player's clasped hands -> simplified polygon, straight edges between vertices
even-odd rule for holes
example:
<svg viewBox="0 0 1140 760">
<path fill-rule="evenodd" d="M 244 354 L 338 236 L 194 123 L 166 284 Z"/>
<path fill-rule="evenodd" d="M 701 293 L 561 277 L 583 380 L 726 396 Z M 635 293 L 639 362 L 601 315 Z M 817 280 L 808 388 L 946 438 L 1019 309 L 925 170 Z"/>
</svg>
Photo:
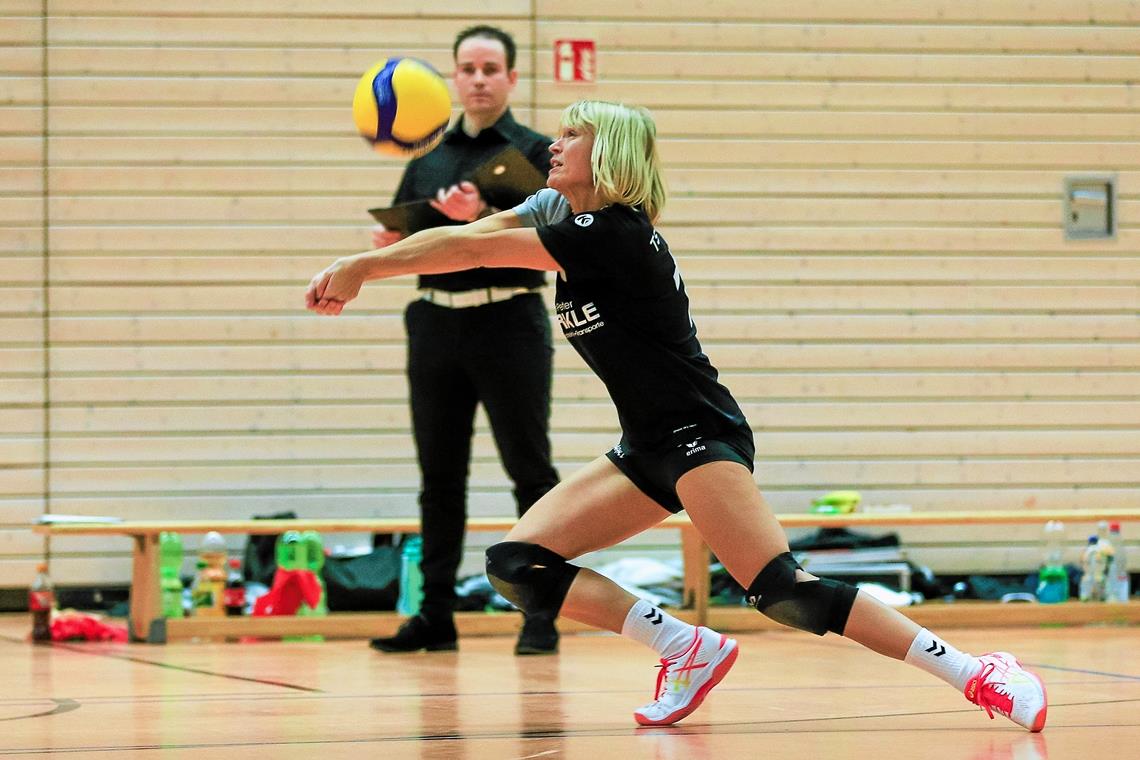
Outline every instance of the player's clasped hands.
<svg viewBox="0 0 1140 760">
<path fill-rule="evenodd" d="M 347 259 L 340 259 L 312 278 L 305 294 L 306 308 L 319 314 L 329 316 L 339 315 L 347 303 L 356 298 L 363 283 L 363 279 L 354 273 Z"/>
<path fill-rule="evenodd" d="M 350 260 L 341 258 L 314 277 L 310 282 L 305 294 L 306 308 L 319 314 L 331 316 L 339 315 L 346 304 L 357 296 L 363 283 L 363 278 L 350 270 Z M 388 230 L 383 224 L 376 224 L 371 231 L 371 241 L 374 249 L 384 248 L 402 239 L 404 235 L 400 230 Z"/>
<path fill-rule="evenodd" d="M 347 303 L 357 297 L 364 280 L 352 266 L 352 259 L 341 258 L 315 276 L 310 282 L 305 295 L 306 308 L 322 315 L 335 316 L 340 314 Z M 486 207 L 477 187 L 470 182 L 464 181 L 445 189 L 441 188 L 431 203 L 432 207 L 453 220 L 466 221 L 475 219 Z M 404 237 L 400 231 L 386 229 L 383 225 L 375 225 L 371 232 L 372 245 L 377 249 L 387 247 Z"/>
</svg>

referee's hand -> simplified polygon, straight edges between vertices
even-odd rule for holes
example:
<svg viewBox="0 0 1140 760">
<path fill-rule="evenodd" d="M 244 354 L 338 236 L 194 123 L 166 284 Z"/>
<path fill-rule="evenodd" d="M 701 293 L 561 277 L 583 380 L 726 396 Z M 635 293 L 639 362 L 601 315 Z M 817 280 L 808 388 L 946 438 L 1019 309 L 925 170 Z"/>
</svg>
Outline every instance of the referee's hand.
<svg viewBox="0 0 1140 760">
<path fill-rule="evenodd" d="M 478 189 L 472 182 L 463 181 L 446 189 L 440 189 L 437 193 L 436 198 L 430 201 L 430 205 L 438 211 L 454 221 L 471 222 L 478 218 L 486 207 Z"/>
<path fill-rule="evenodd" d="M 399 230 L 389 230 L 382 224 L 378 224 L 372 227 L 371 234 L 371 241 L 374 249 L 379 249 L 392 244 L 402 239 L 403 235 Z"/>
</svg>

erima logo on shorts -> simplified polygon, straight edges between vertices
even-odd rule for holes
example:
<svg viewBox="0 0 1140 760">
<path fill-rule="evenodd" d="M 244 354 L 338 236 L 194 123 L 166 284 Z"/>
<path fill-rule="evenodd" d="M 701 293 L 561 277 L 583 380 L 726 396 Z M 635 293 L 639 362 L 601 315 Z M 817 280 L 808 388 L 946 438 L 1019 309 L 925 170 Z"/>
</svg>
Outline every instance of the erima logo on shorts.
<svg viewBox="0 0 1140 760">
<path fill-rule="evenodd" d="M 593 215 L 588 213 L 579 215 L 574 218 L 574 223 L 581 227 L 585 227 L 589 226 L 593 223 L 594 219 Z"/>
<path fill-rule="evenodd" d="M 705 444 L 699 444 L 700 438 L 696 438 L 691 442 L 684 444 L 688 449 L 685 454 L 686 456 L 690 456 L 696 453 L 707 450 Z"/>
</svg>

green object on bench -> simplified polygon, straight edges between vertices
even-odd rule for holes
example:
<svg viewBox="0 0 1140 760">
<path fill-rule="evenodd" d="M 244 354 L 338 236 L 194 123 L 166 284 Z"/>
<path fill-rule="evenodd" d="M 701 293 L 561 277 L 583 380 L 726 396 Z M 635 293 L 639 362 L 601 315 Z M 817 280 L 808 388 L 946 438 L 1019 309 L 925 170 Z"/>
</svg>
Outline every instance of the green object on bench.
<svg viewBox="0 0 1140 760">
<path fill-rule="evenodd" d="M 183 547 L 180 535 L 174 532 L 161 532 L 159 538 L 161 603 L 162 617 L 167 618 L 180 618 L 184 617 L 183 600 L 183 585 L 181 579 L 181 569 L 183 561 Z"/>
<path fill-rule="evenodd" d="M 304 552 L 304 567 L 314 574 L 321 589 L 319 600 L 315 608 L 303 602 L 298 612 L 299 616 L 315 616 L 328 614 L 327 599 L 327 592 L 322 573 L 325 562 L 323 543 L 319 533 L 313 530 L 306 530 L 300 534 L 300 539 Z"/>
<path fill-rule="evenodd" d="M 811 512 L 817 514 L 849 514 L 856 510 L 861 500 L 861 494 L 856 491 L 833 491 L 812 501 Z"/>
<path fill-rule="evenodd" d="M 322 540 L 318 532 L 310 529 L 303 532 L 287 531 L 279 537 L 277 545 L 277 556 L 278 566 L 287 570 L 304 570 L 312 573 L 320 588 L 320 595 L 316 605 L 311 606 L 303 600 L 295 615 L 299 617 L 307 617 L 324 616 L 328 614 L 326 589 L 321 574 L 325 559 Z M 287 641 L 323 641 L 325 637 L 318 635 L 282 637 Z"/>
</svg>

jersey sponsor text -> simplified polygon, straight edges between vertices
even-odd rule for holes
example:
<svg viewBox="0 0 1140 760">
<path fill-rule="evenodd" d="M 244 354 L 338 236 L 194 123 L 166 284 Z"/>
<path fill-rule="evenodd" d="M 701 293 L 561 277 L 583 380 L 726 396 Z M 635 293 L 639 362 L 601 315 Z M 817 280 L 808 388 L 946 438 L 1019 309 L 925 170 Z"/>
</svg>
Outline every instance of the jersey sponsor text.
<svg viewBox="0 0 1140 760">
<path fill-rule="evenodd" d="M 582 305 L 580 309 L 576 309 L 572 301 L 556 302 L 556 316 L 563 333 L 568 337 L 574 337 L 588 333 L 600 328 L 605 324 L 595 304 L 591 302 Z"/>
</svg>

